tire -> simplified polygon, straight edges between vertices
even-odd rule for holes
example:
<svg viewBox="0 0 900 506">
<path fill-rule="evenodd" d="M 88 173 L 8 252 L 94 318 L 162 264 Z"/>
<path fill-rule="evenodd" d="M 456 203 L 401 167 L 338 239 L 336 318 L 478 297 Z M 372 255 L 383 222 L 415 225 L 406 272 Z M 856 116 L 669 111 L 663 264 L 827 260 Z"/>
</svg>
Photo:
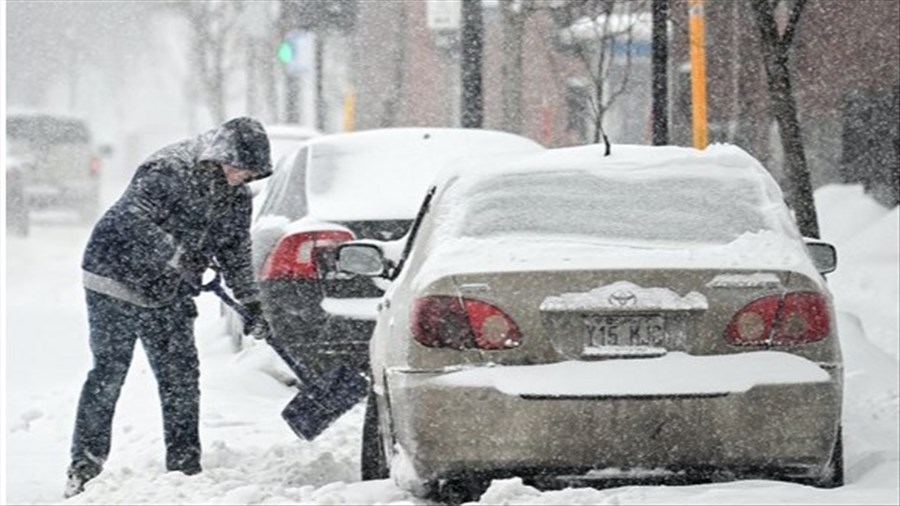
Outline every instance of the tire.
<svg viewBox="0 0 900 506">
<path fill-rule="evenodd" d="M 831 458 L 825 468 L 825 473 L 814 485 L 821 488 L 836 488 L 844 485 L 844 463 L 843 454 L 842 431 L 842 427 L 839 427 L 834 447 Z"/>
<path fill-rule="evenodd" d="M 486 492 L 490 485 L 490 480 L 471 477 L 460 477 L 456 478 L 431 481 L 426 484 L 426 493 L 424 498 L 442 503 L 454 505 L 477 501 Z"/>
<path fill-rule="evenodd" d="M 30 221 L 27 210 L 23 209 L 17 209 L 9 213 L 12 223 L 10 224 L 16 236 L 27 237 L 30 231 Z"/>
<path fill-rule="evenodd" d="M 362 438 L 360 468 L 362 480 L 377 480 L 389 478 L 390 474 L 379 425 L 379 418 L 375 393 L 370 388 L 367 399 Z"/>
<path fill-rule="evenodd" d="M 30 221 L 28 205 L 24 192 L 21 176 L 13 176 L 8 173 L 7 178 L 7 226 L 18 236 L 27 237 L 30 230 Z"/>
</svg>

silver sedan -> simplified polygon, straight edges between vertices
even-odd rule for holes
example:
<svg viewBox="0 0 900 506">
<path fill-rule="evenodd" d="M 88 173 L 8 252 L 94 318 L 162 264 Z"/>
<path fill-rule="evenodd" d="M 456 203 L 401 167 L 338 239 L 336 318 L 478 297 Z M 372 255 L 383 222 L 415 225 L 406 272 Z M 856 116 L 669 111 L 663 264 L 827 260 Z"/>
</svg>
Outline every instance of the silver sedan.
<svg viewBox="0 0 900 506">
<path fill-rule="evenodd" d="M 398 260 L 378 241 L 358 241 L 340 247 L 341 270 L 394 280 L 382 299 L 370 347 L 372 385 L 363 442 L 363 478 L 392 477 L 417 493 L 483 489 L 491 478 L 520 476 L 535 483 L 617 483 L 631 480 L 681 483 L 750 477 L 795 480 L 828 487 L 842 484 L 842 361 L 832 301 L 824 276 L 836 267 L 836 250 L 827 243 L 801 237 L 776 183 L 757 161 L 738 147 L 717 145 L 702 151 L 675 147 L 615 146 L 608 157 L 599 145 L 557 149 L 516 158 L 485 158 L 458 165 L 442 175 L 428 193 Z"/>
</svg>

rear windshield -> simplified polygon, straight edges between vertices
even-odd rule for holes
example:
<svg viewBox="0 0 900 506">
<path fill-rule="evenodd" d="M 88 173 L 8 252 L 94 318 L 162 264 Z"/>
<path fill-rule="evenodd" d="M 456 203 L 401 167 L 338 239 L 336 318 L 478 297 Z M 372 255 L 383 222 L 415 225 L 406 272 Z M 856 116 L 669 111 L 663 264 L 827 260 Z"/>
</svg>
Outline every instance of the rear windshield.
<svg viewBox="0 0 900 506">
<path fill-rule="evenodd" d="M 7 130 L 7 136 L 12 140 L 20 142 L 27 142 L 34 145 L 80 143 L 90 143 L 90 135 L 86 126 L 81 120 L 59 118 L 48 116 L 23 116 L 21 117 L 8 117 L 6 122 Z"/>
<path fill-rule="evenodd" d="M 295 153 L 279 160 L 276 164 L 276 168 L 267 185 L 267 194 L 260 210 L 260 215 L 283 216 L 293 220 L 303 217 L 307 212 L 306 189 L 306 173 L 308 148 L 302 148 Z"/>
<path fill-rule="evenodd" d="M 603 177 L 582 173 L 568 172 L 552 174 L 517 174 L 482 181 L 452 195 L 452 188 L 444 203 L 457 209 L 448 212 L 457 235 L 472 237 L 494 236 L 508 234 L 536 234 L 556 236 L 584 236 L 611 243 L 676 242 L 728 243 L 745 233 L 775 230 L 784 233 L 762 186 L 758 181 L 740 178 L 643 178 Z"/>
</svg>

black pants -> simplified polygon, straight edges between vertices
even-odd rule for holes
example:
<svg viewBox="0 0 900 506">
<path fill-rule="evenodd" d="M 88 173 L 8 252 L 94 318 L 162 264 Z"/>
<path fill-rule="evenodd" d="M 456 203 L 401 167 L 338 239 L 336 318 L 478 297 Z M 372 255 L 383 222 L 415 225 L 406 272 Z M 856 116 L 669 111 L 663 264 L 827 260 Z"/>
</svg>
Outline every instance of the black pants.
<svg viewBox="0 0 900 506">
<path fill-rule="evenodd" d="M 86 296 L 90 330 L 90 345 L 93 355 L 93 369 L 89 372 L 81 393 L 71 450 L 72 466 L 88 475 L 98 474 L 110 451 L 112 422 L 116 404 L 131 361 L 136 340 L 140 339 L 157 380 L 163 418 L 167 470 L 177 470 L 192 474 L 200 471 L 199 408 L 199 365 L 193 333 L 193 324 L 197 314 L 193 300 L 187 297 L 163 308 L 146 308 L 88 290 Z"/>
</svg>

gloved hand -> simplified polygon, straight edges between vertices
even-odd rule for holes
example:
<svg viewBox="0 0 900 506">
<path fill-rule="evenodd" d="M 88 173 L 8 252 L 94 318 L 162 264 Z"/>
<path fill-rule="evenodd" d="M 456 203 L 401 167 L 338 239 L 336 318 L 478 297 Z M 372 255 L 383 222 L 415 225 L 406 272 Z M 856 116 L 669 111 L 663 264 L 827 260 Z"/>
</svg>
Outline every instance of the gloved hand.
<svg viewBox="0 0 900 506">
<path fill-rule="evenodd" d="M 262 308 L 262 304 L 258 301 L 252 301 L 244 304 L 246 315 L 246 320 L 244 323 L 244 334 L 253 336 L 256 339 L 267 339 L 271 333 L 270 327 L 266 319 Z"/>
</svg>

